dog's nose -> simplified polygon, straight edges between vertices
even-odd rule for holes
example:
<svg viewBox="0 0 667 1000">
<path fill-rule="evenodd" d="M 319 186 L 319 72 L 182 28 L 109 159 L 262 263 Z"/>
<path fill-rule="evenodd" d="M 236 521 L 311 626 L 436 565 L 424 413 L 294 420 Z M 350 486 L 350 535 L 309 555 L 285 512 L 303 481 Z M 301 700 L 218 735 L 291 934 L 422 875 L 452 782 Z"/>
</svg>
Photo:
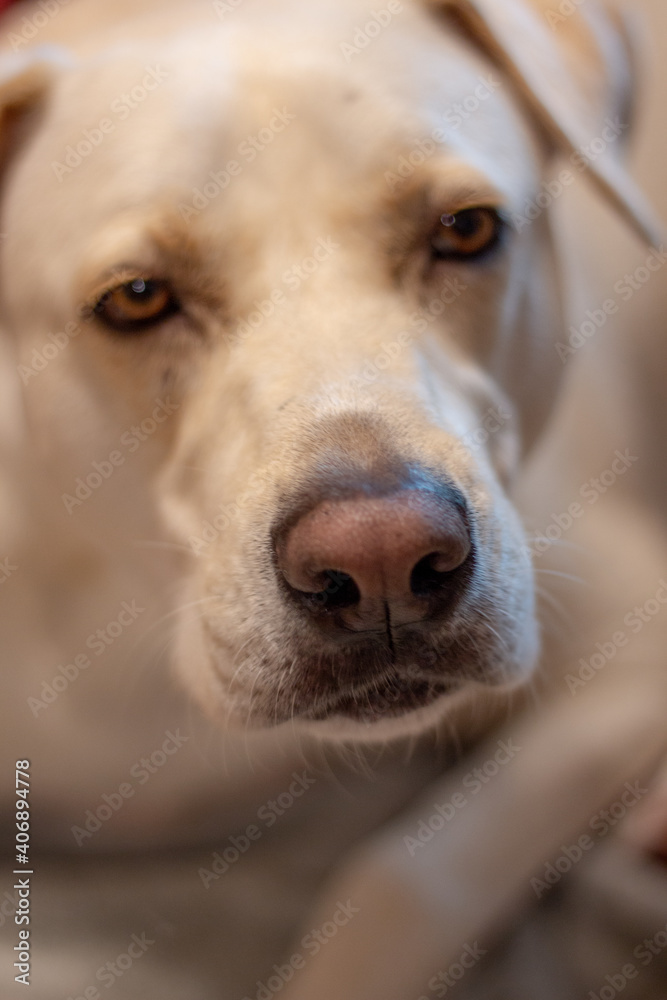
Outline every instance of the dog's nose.
<svg viewBox="0 0 667 1000">
<path fill-rule="evenodd" d="M 462 503 L 456 501 L 454 492 L 405 487 L 387 496 L 359 496 L 323 501 L 301 517 L 277 544 L 278 565 L 294 595 L 313 613 L 333 612 L 341 629 L 359 632 L 375 630 L 390 631 L 392 627 L 424 621 L 445 609 L 458 585 L 457 571 L 467 563 L 471 550 L 471 540 Z"/>
</svg>

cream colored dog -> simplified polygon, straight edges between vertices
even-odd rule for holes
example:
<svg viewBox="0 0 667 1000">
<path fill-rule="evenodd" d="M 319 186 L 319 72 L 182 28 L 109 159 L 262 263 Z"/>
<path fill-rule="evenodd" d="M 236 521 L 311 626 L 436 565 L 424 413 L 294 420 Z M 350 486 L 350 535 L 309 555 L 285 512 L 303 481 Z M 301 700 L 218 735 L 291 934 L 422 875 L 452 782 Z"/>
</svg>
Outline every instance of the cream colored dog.
<svg viewBox="0 0 667 1000">
<path fill-rule="evenodd" d="M 56 33 L 74 55 L 29 49 L 19 21 L 10 29 L 2 100 L 11 142 L 4 200 L 3 315 L 29 422 L 39 446 L 39 487 L 61 545 L 85 531 L 119 548 L 136 536 L 181 543 L 194 557 L 164 571 L 183 584 L 177 662 L 187 686 L 223 718 L 261 727 L 301 719 L 335 735 L 379 737 L 422 728 L 488 686 L 513 686 L 531 673 L 539 651 L 532 576 L 521 524 L 507 496 L 522 454 L 533 444 L 548 416 L 562 369 L 554 345 L 563 331 L 557 268 L 546 206 L 561 181 L 546 183 L 551 153 L 563 148 L 647 234 L 638 200 L 605 152 L 620 145 L 631 95 L 626 50 L 616 22 L 600 10 L 563 17 L 551 3 L 394 4 L 368 21 L 360 4 L 243 3 L 229 16 L 223 4 L 142 3 L 132 14 L 79 0 L 41 30 L 40 41 Z M 28 526 L 43 575 L 54 542 L 39 543 Z M 132 486 L 116 470 L 132 463 Z"/>
<path fill-rule="evenodd" d="M 209 770 L 166 729 L 188 713 L 152 655 L 165 647 L 183 682 L 213 719 L 211 729 L 294 727 L 336 739 L 372 740 L 414 733 L 496 703 L 530 676 L 540 655 L 533 574 L 523 526 L 511 500 L 514 480 L 550 414 L 563 368 L 563 296 L 549 207 L 583 173 L 644 239 L 659 243 L 650 215 L 617 161 L 633 104 L 630 54 L 622 19 L 593 0 L 565 13 L 556 1 L 392 2 L 372 11 L 355 0 L 109 3 L 55 0 L 7 14 L 2 69 L 3 144 L 1 455 L 12 480 L 0 497 L 7 549 L 0 553 L 5 622 L 5 752 L 34 761 L 35 814 L 48 816 L 48 843 L 71 848 L 73 824 L 151 748 L 174 754 L 163 776 L 96 835 L 95 846 L 135 846 L 214 836 L 221 826 L 214 802 L 233 800 L 230 761 Z M 448 947 L 504 901 L 560 834 L 558 797 L 551 813 L 534 815 L 528 762 L 467 811 L 448 857 L 409 879 L 430 894 L 434 869 L 480 874 L 449 927 Z M 425 956 L 445 947 L 442 927 L 429 908 L 409 910 L 382 868 L 357 948 L 367 962 L 385 915 L 401 951 L 407 913 L 420 933 L 405 983 Z M 587 783 L 573 829 L 597 794 L 603 802 L 626 761 L 653 761 L 656 746 L 643 744 L 647 694 L 620 713 L 600 707 L 600 733 L 614 726 L 619 745 Z M 589 736 L 591 713 L 582 709 L 554 785 L 565 797 Z M 357 965 L 331 947 L 325 959 L 350 977 L 343 995 L 372 996 Z M 526 806 L 524 840 L 496 834 L 508 800 Z M 566 725 L 560 716 L 534 736 L 537 760 L 551 759 Z M 300 995 L 323 997 L 336 976 L 314 963 Z M 378 996 L 405 996 L 390 967 Z M 292 764 L 282 759 L 265 781 L 273 786 Z"/>
</svg>

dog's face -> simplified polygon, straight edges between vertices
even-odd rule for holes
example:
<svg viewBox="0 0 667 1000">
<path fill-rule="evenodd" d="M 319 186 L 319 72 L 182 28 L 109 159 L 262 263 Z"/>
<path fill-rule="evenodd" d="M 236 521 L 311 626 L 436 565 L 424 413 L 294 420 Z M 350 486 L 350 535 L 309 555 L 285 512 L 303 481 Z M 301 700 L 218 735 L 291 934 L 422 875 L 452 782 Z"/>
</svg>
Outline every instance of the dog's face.
<svg viewBox="0 0 667 1000">
<path fill-rule="evenodd" d="M 524 227 L 515 223 L 540 190 L 546 154 L 504 80 L 464 36 L 416 7 L 402 11 L 373 38 L 357 3 L 282 4 L 279 13 L 257 3 L 228 21 L 190 25 L 184 36 L 121 47 L 58 73 L 40 120 L 27 129 L 6 185 L 3 297 L 8 326 L 16 339 L 28 408 L 69 515 L 120 538 L 146 528 L 187 546 L 190 556 L 173 569 L 184 583 L 177 639 L 179 666 L 204 703 L 227 718 L 260 727 L 299 719 L 339 733 L 380 735 L 422 726 L 481 686 L 510 687 L 530 674 L 538 649 L 531 567 L 520 522 L 506 494 L 521 454 L 544 423 L 562 367 L 552 346 L 562 326 L 546 212 Z M 136 490 L 121 497 L 114 488 L 113 467 L 134 451 Z M 28 373 L 56 330 L 68 343 L 41 372 Z"/>
</svg>

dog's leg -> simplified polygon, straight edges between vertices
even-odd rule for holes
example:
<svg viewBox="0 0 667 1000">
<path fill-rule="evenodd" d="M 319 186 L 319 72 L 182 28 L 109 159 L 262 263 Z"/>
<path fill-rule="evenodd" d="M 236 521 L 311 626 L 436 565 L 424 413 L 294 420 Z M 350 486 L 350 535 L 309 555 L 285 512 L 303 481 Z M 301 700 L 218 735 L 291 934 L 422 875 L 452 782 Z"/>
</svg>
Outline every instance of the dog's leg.
<svg viewBox="0 0 667 1000">
<path fill-rule="evenodd" d="M 568 839 L 579 835 L 594 813 L 610 803 L 625 782 L 645 781 L 667 749 L 667 731 L 664 724 L 667 689 L 619 680 L 601 693 L 599 688 L 573 703 L 560 702 L 538 719 L 527 719 L 499 737 L 509 745 L 522 748 L 513 761 L 438 834 L 412 856 L 418 823 L 434 815 L 434 804 L 449 803 L 456 794 L 464 794 L 463 776 L 494 758 L 499 746 L 495 739 L 459 772 L 431 790 L 429 798 L 362 852 L 338 876 L 312 917 L 312 928 L 322 926 L 343 902 L 352 916 L 349 923 L 308 964 L 284 997 L 290 1000 L 400 1000 L 422 993 L 430 976 L 457 959 L 465 948 L 487 933 L 530 897 L 530 880 Z"/>
</svg>

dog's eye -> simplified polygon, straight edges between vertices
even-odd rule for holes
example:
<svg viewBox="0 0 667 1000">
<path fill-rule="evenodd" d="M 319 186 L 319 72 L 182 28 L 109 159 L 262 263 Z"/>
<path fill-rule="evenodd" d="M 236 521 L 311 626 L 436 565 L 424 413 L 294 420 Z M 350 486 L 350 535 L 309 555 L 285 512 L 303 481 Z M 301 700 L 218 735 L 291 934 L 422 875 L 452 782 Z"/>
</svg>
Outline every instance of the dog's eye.
<svg viewBox="0 0 667 1000">
<path fill-rule="evenodd" d="M 503 235 L 505 225 L 501 217 L 494 209 L 481 207 L 464 210 L 452 215 L 446 214 L 442 215 L 431 239 L 431 248 L 435 260 L 468 260 L 478 258 L 490 252 L 498 246 Z"/>
<path fill-rule="evenodd" d="M 118 331 L 129 332 L 140 331 L 158 323 L 179 310 L 179 305 L 168 283 L 163 281 L 138 278 L 107 291 L 94 308 L 94 312 L 105 324 Z"/>
</svg>

